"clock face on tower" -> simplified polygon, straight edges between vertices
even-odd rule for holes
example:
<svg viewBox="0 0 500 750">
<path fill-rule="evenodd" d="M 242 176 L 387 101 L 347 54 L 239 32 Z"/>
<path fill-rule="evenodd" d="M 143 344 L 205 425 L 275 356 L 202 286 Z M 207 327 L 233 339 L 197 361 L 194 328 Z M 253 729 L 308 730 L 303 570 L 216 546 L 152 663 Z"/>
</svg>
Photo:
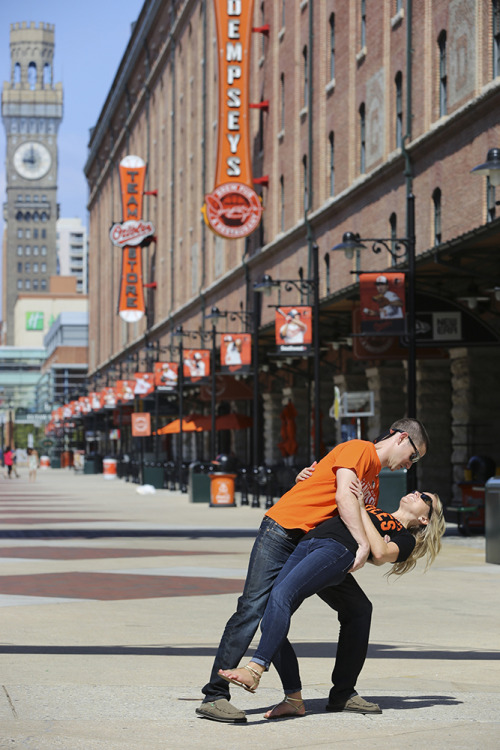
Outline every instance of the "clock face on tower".
<svg viewBox="0 0 500 750">
<path fill-rule="evenodd" d="M 14 154 L 13 161 L 14 167 L 20 176 L 25 179 L 34 180 L 40 179 L 49 171 L 51 164 L 51 156 L 49 151 L 43 144 L 33 141 L 28 141 L 19 146 Z"/>
</svg>

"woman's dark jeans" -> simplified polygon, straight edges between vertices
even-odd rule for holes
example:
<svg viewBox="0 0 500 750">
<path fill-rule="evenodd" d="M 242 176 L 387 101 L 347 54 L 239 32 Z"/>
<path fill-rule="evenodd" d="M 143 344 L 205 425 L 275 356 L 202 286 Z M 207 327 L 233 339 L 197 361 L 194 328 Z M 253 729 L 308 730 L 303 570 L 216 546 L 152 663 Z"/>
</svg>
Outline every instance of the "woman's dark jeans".
<svg viewBox="0 0 500 750">
<path fill-rule="evenodd" d="M 288 531 L 265 515 L 252 550 L 244 591 L 238 601 L 237 610 L 227 623 L 216 654 L 209 682 L 202 689 L 206 701 L 214 701 L 220 698 L 230 699 L 229 683 L 218 676 L 218 670 L 237 667 L 245 654 L 257 630 L 265 609 L 270 592 L 275 580 L 296 546 L 297 539 L 293 532 Z M 332 675 L 333 687 L 329 694 L 331 701 L 350 697 L 355 691 L 355 685 L 366 656 L 371 621 L 372 605 L 350 573 L 339 586 L 325 588 L 318 594 L 328 605 L 337 611 L 340 624 L 336 663 Z M 281 662 L 295 657 L 292 647 L 287 640 L 273 662 L 281 676 L 283 669 Z"/>
<path fill-rule="evenodd" d="M 261 624 L 262 637 L 251 660 L 268 668 L 287 637 L 292 615 L 305 599 L 329 586 L 334 586 L 343 581 L 354 561 L 354 554 L 343 545 L 332 539 L 313 538 L 299 543 L 280 573 L 272 589 Z M 297 661 L 287 647 L 285 653 L 278 659 L 280 676 L 286 693 L 292 693 L 302 689 Z"/>
</svg>

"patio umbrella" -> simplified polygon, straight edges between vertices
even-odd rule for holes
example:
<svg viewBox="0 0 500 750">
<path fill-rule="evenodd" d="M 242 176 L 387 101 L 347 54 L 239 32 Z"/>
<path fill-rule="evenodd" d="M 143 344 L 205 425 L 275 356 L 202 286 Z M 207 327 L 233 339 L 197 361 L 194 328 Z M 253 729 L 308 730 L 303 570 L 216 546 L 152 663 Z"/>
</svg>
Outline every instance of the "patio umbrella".
<svg viewBox="0 0 500 750">
<path fill-rule="evenodd" d="M 182 419 L 182 432 L 198 432 L 211 430 L 211 419 L 209 416 L 199 415 L 190 415 Z M 160 435 L 169 434 L 178 434 L 180 431 L 180 420 L 176 419 L 158 430 L 156 434 Z"/>
<path fill-rule="evenodd" d="M 282 439 L 278 446 L 284 458 L 295 455 L 298 449 L 298 444 L 296 438 L 296 425 L 295 421 L 297 414 L 297 410 L 291 401 L 289 401 L 282 411 L 281 416 L 282 425 L 281 426 L 281 437 Z"/>
<path fill-rule="evenodd" d="M 235 413 L 230 413 L 230 414 L 218 416 L 216 419 L 216 430 L 234 430 L 245 429 L 251 427 L 253 423 L 252 418 L 243 414 Z"/>
</svg>

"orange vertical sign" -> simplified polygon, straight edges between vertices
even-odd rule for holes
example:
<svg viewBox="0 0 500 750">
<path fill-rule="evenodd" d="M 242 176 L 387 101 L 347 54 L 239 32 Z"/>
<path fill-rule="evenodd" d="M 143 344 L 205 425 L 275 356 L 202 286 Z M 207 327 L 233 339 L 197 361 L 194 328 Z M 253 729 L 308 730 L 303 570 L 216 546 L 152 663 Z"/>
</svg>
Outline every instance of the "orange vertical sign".
<svg viewBox="0 0 500 750">
<path fill-rule="evenodd" d="M 249 106 L 250 46 L 252 26 L 253 0 L 214 0 L 217 33 L 219 82 L 218 147 L 214 191 L 205 196 L 205 204 L 202 209 L 206 223 L 217 234 L 228 239 L 236 239 L 249 235 L 259 225 L 262 214 L 262 202 L 253 189 L 249 124 L 248 119 Z"/>
<path fill-rule="evenodd" d="M 146 164 L 140 157 L 133 155 L 128 155 L 119 163 L 123 222 L 112 226 L 110 233 L 111 240 L 115 245 L 123 248 L 121 282 L 118 311 L 120 316 L 127 322 L 135 322 L 141 319 L 145 311 L 142 271 L 142 244 L 154 234 L 154 228 L 150 221 L 142 221 L 142 211 Z"/>
</svg>

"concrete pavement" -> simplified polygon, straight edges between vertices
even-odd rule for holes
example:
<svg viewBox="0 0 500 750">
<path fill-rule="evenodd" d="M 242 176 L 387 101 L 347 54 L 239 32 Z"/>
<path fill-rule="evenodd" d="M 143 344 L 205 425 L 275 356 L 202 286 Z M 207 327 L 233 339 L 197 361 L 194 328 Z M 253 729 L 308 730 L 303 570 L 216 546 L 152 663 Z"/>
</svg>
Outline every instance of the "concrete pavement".
<svg viewBox="0 0 500 750">
<path fill-rule="evenodd" d="M 282 698 L 276 673 L 266 674 L 256 696 L 234 687 L 233 703 L 247 711 L 248 724 L 233 726 L 207 721 L 194 715 L 221 633 L 242 588 L 249 553 L 263 510 L 248 507 L 212 508 L 200 503 L 189 503 L 187 495 L 163 490 L 141 497 L 135 485 L 62 469 L 39 472 L 36 484 L 29 485 L 25 469 L 18 479 L 0 481 L 0 748 L 39 750 L 130 750 L 250 748 L 271 750 L 298 748 L 491 749 L 500 747 L 499 701 L 500 697 L 500 566 L 485 564 L 484 537 L 463 538 L 449 530 L 441 555 L 427 575 L 418 570 L 392 583 L 380 570 L 367 565 L 357 576 L 375 605 L 370 652 L 358 686 L 361 695 L 382 705 L 382 716 L 331 715 L 324 712 L 338 629 L 335 619 L 317 596 L 307 601 L 295 616 L 290 637 L 299 654 L 308 713 L 305 718 L 270 722 L 261 719 L 265 710 Z"/>
</svg>

